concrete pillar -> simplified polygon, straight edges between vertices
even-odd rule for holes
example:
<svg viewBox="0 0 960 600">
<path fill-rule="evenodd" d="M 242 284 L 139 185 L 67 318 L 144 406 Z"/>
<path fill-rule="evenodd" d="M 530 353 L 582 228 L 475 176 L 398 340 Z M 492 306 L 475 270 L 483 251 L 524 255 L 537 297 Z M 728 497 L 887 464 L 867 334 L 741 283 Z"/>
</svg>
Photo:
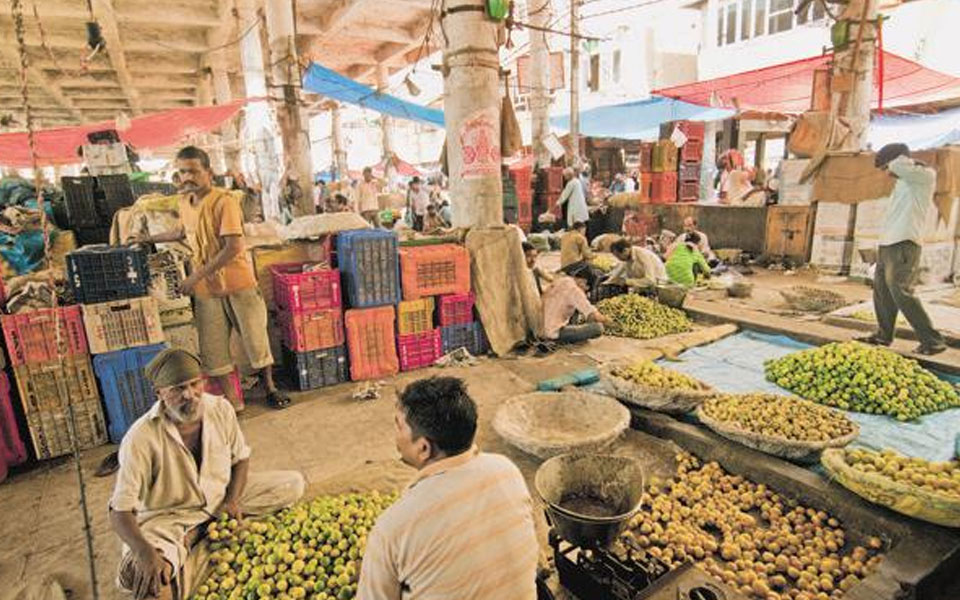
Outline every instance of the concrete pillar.
<svg viewBox="0 0 960 600">
<path fill-rule="evenodd" d="M 266 23 L 269 42 L 269 55 L 272 68 L 272 80 L 282 89 L 283 99 L 276 108 L 286 160 L 292 170 L 298 174 L 303 193 L 299 214 L 313 214 L 314 210 L 311 192 L 313 176 L 309 139 L 308 124 L 301 111 L 301 76 L 296 45 L 292 0 L 265 0 Z"/>
<path fill-rule="evenodd" d="M 714 178 L 716 174 L 716 138 L 718 126 L 716 121 L 705 122 L 703 156 L 701 164 L 700 191 L 700 200 L 705 201 L 713 198 L 714 184 Z"/>
<path fill-rule="evenodd" d="M 336 179 L 341 180 L 348 177 L 347 153 L 343 137 L 342 129 L 341 112 L 338 104 L 334 104 L 331 109 L 331 127 L 332 167 L 336 174 Z"/>
<path fill-rule="evenodd" d="M 215 173 L 222 174 L 226 172 L 226 167 L 222 143 L 222 135 L 208 133 L 201 136 L 201 145 L 209 150 L 209 154 L 212 162 L 212 166 Z M 214 93 L 211 73 L 204 73 L 199 83 L 197 90 L 197 104 L 200 106 L 208 106 L 213 104 Z"/>
<path fill-rule="evenodd" d="M 381 115 L 380 119 L 382 146 L 382 158 L 386 159 L 392 156 L 395 151 L 393 140 L 393 127 L 392 118 L 386 115 Z M 377 65 L 376 73 L 377 79 L 377 91 L 383 93 L 389 93 L 389 75 L 387 66 L 381 63 Z"/>
<path fill-rule="evenodd" d="M 550 166 L 551 156 L 542 141 L 550 134 L 549 117 L 551 72 L 551 64 L 546 32 L 529 29 L 531 49 L 530 71 L 529 82 L 530 88 L 531 132 L 531 144 L 536 165 L 540 167 Z M 551 0 L 533 0 L 528 7 L 530 25 L 547 28 L 552 17 Z"/>
<path fill-rule="evenodd" d="M 570 28 L 571 34 L 569 38 L 570 44 L 571 79 L 570 90 L 570 129 L 569 134 L 571 150 L 573 154 L 573 164 L 579 166 L 580 151 L 579 138 L 579 116 L 580 70 L 580 57 L 579 48 L 582 41 L 576 36 L 579 30 L 579 8 L 580 0 L 570 0 Z"/>
<path fill-rule="evenodd" d="M 502 185 L 500 176 L 501 156 L 500 141 L 501 101 L 499 83 L 498 24 L 485 18 L 485 0 L 443 0 L 441 14 L 446 43 L 443 56 L 444 106 L 453 226 L 459 227 L 485 227 L 502 224 Z"/>
<path fill-rule="evenodd" d="M 840 18 L 850 22 L 850 41 L 844 50 L 836 52 L 833 69 L 834 93 L 831 94 L 831 113 L 840 116 L 850 127 L 850 133 L 832 149 L 850 151 L 858 151 L 865 148 L 870 116 L 870 111 L 873 95 L 873 75 L 875 56 L 876 21 L 878 13 L 876 0 L 850 0 Z M 852 86 L 849 92 L 842 89 L 837 93 L 838 81 L 850 81 Z M 860 38 L 859 49 L 857 42 Z"/>
<path fill-rule="evenodd" d="M 279 146 L 276 126 L 269 106 L 266 101 L 250 102 L 246 107 L 243 136 L 246 147 L 252 148 L 249 164 L 249 171 L 256 174 L 262 189 L 262 207 L 265 218 L 276 218 L 279 214 L 280 179 L 282 174 L 282 150 Z M 240 48 L 246 97 L 250 98 L 268 96 L 265 76 L 260 27 L 253 0 L 238 0 L 241 31 L 251 28 L 241 41 Z"/>
<path fill-rule="evenodd" d="M 225 166 L 227 170 L 239 171 L 241 170 L 239 145 L 236 122 L 232 120 L 221 126 L 221 147 L 224 157 Z M 217 58 L 213 61 L 212 74 L 213 92 L 215 100 L 218 105 L 227 105 L 233 100 L 229 77 L 223 65 L 222 52 L 213 53 Z"/>
</svg>

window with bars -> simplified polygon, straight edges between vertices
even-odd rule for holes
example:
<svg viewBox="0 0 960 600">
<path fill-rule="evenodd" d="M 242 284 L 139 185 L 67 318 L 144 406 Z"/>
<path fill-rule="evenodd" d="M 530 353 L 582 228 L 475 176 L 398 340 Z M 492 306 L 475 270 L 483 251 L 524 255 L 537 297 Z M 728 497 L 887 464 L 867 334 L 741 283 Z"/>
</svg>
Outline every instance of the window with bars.
<svg viewBox="0 0 960 600">
<path fill-rule="evenodd" d="M 719 5 L 717 29 L 717 40 L 718 46 L 728 45 L 758 37 L 785 32 L 797 27 L 821 21 L 826 17 L 823 2 L 812 2 L 801 14 L 795 16 L 794 11 L 799 0 L 721 0 Z"/>
</svg>

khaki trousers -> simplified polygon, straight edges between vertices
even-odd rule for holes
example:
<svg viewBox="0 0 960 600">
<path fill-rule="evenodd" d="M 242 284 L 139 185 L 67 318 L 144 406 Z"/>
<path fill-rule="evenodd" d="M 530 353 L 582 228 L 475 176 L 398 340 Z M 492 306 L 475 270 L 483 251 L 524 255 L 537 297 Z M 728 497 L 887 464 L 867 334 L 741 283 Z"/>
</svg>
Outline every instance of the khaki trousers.
<svg viewBox="0 0 960 600">
<path fill-rule="evenodd" d="M 921 246 L 911 241 L 903 241 L 889 246 L 880 246 L 873 287 L 873 301 L 879 329 L 878 337 L 889 344 L 894 338 L 897 313 L 902 312 L 922 344 L 928 347 L 944 346 L 944 340 L 941 334 L 935 330 L 929 317 L 913 290 L 921 254 Z"/>
</svg>

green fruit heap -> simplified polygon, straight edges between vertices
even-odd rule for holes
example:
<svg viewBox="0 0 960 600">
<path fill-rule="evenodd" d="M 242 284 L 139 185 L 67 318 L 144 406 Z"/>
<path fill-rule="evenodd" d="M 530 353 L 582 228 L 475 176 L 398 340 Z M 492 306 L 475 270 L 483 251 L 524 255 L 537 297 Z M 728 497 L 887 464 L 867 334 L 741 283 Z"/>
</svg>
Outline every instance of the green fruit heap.
<svg viewBox="0 0 960 600">
<path fill-rule="evenodd" d="M 922 459 L 902 456 L 891 450 L 885 450 L 878 452 L 862 449 L 847 449 L 844 454 L 845 462 L 856 470 L 865 473 L 877 474 L 890 480 L 920 488 L 929 492 L 934 492 L 960 500 L 960 461 L 932 462 Z"/>
<path fill-rule="evenodd" d="M 676 477 L 664 487 L 651 488 L 641 499 L 641 510 L 633 517 L 612 549 L 621 558 L 654 555 L 672 568 L 691 562 L 752 600 L 835 600 L 866 577 L 883 558 L 879 555 L 885 544 L 878 538 L 867 538 L 862 546 L 847 536 L 839 521 L 824 512 L 799 505 L 763 485 L 726 473 L 715 461 L 703 465 L 692 455 L 680 454 Z"/>
<path fill-rule="evenodd" d="M 597 306 L 601 313 L 611 319 L 607 331 L 610 335 L 640 339 L 649 339 L 692 330 L 692 324 L 683 311 L 666 306 L 648 298 L 635 294 L 625 294 L 600 301 Z"/>
<path fill-rule="evenodd" d="M 205 581 L 194 590 L 192 600 L 255 600 L 264 599 L 287 600 L 345 600 L 355 597 L 360 561 L 365 547 L 367 535 L 379 514 L 396 499 L 396 494 L 367 494 L 349 494 L 333 497 L 320 497 L 310 502 L 302 502 L 260 520 L 247 519 L 241 523 L 224 515 L 208 526 L 207 535 L 212 553 L 209 573 Z"/>
<path fill-rule="evenodd" d="M 613 375 L 641 386 L 679 390 L 699 390 L 703 388 L 698 381 L 686 375 L 660 366 L 650 361 L 642 361 L 623 367 L 618 367 L 611 371 Z"/>
<path fill-rule="evenodd" d="M 710 417 L 719 421 L 735 424 L 740 428 L 754 433 L 797 441 L 818 442 L 827 441 L 853 433 L 854 424 L 840 412 L 801 399 L 771 394 L 754 393 L 739 395 L 721 395 L 706 399 L 701 408 Z"/>
<path fill-rule="evenodd" d="M 618 264 L 616 259 L 609 255 L 605 254 L 601 254 L 591 258 L 590 264 L 597 269 L 605 273 L 612 271 Z"/>
<path fill-rule="evenodd" d="M 960 396 L 952 385 L 936 377 L 913 360 L 907 359 L 891 351 L 855 342 L 829 344 L 818 348 L 802 351 L 765 364 L 767 380 L 804 398 L 845 410 L 893 416 L 902 421 L 911 420 L 924 415 L 960 405 Z"/>
</svg>

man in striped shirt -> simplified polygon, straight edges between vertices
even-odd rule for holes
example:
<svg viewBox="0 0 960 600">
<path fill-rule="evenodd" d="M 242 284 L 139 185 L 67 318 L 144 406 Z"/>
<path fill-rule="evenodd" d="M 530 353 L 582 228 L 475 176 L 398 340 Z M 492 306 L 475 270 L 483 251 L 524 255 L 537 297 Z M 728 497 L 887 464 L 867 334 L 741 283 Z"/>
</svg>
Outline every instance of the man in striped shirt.
<svg viewBox="0 0 960 600">
<path fill-rule="evenodd" d="M 419 469 L 416 477 L 399 501 L 379 517 L 367 540 L 358 588 L 358 600 L 444 600 L 535 600 L 538 547 L 534 529 L 531 497 L 519 469 L 504 456 L 479 452 L 473 444 L 477 418 L 476 407 L 459 378 L 435 377 L 411 383 L 400 396 L 395 417 L 397 447 L 404 462 Z"/>
</svg>

